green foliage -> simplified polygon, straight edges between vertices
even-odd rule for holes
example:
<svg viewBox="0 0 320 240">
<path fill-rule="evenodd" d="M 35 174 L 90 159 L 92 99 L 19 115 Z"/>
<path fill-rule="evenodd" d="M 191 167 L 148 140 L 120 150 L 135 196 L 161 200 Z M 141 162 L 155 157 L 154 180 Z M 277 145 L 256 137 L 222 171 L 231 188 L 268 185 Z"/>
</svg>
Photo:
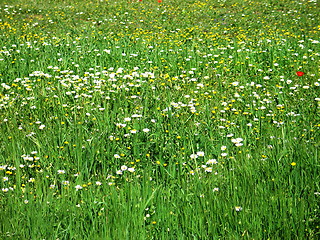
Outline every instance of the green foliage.
<svg viewBox="0 0 320 240">
<path fill-rule="evenodd" d="M 8 0 L 0 5 L 0 170 L 0 239 L 240 239 L 319 239 L 319 139 L 320 117 L 319 34 L 317 1 L 213 1 L 209 0 L 163 1 L 44 1 Z"/>
</svg>

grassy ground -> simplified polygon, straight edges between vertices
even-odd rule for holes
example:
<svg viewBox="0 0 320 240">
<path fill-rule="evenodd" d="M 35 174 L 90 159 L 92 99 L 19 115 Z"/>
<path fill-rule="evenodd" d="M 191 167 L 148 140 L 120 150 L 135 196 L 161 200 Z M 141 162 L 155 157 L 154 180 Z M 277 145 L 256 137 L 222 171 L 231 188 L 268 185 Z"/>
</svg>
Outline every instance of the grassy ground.
<svg viewBox="0 0 320 240">
<path fill-rule="evenodd" d="M 0 4 L 0 209 L 0 239 L 304 239 L 319 239 L 320 194 L 319 181 L 320 76 L 319 71 L 319 6 L 316 0 L 272 1 L 245 0 L 215 1 L 210 0 L 162 1 L 46 1 L 6 0 Z"/>
</svg>

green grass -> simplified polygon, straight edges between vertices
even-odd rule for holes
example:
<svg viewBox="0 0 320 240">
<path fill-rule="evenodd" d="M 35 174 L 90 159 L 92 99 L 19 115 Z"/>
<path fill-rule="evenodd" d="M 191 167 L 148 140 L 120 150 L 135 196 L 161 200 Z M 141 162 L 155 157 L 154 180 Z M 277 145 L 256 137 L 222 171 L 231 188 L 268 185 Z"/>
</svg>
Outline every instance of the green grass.
<svg viewBox="0 0 320 240">
<path fill-rule="evenodd" d="M 120 1 L 46 1 L 6 0 L 0 4 L 0 229 L 0 239 L 243 239 L 319 239 L 320 195 L 319 183 L 320 73 L 319 14 L 317 1 L 204 1 Z"/>
</svg>

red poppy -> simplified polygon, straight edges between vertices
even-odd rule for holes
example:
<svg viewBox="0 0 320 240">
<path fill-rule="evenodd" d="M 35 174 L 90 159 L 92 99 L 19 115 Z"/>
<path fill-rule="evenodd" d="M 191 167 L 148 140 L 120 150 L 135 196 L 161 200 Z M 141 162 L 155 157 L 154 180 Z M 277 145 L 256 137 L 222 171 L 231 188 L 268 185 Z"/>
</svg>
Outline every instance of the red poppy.
<svg viewBox="0 0 320 240">
<path fill-rule="evenodd" d="M 305 73 L 301 71 L 298 71 L 296 72 L 297 76 L 303 76 Z"/>
<path fill-rule="evenodd" d="M 162 1 L 163 0 L 158 0 L 158 3 L 161 3 Z"/>
</svg>

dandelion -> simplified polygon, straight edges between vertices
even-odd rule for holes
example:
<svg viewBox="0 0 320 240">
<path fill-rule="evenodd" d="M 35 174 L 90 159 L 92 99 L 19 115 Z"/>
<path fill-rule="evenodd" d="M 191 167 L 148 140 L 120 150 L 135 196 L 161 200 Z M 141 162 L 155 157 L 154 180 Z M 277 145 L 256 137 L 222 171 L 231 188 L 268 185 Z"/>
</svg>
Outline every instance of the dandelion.
<svg viewBox="0 0 320 240">
<path fill-rule="evenodd" d="M 291 165 L 292 166 L 296 166 L 296 162 L 292 162 Z"/>
</svg>

